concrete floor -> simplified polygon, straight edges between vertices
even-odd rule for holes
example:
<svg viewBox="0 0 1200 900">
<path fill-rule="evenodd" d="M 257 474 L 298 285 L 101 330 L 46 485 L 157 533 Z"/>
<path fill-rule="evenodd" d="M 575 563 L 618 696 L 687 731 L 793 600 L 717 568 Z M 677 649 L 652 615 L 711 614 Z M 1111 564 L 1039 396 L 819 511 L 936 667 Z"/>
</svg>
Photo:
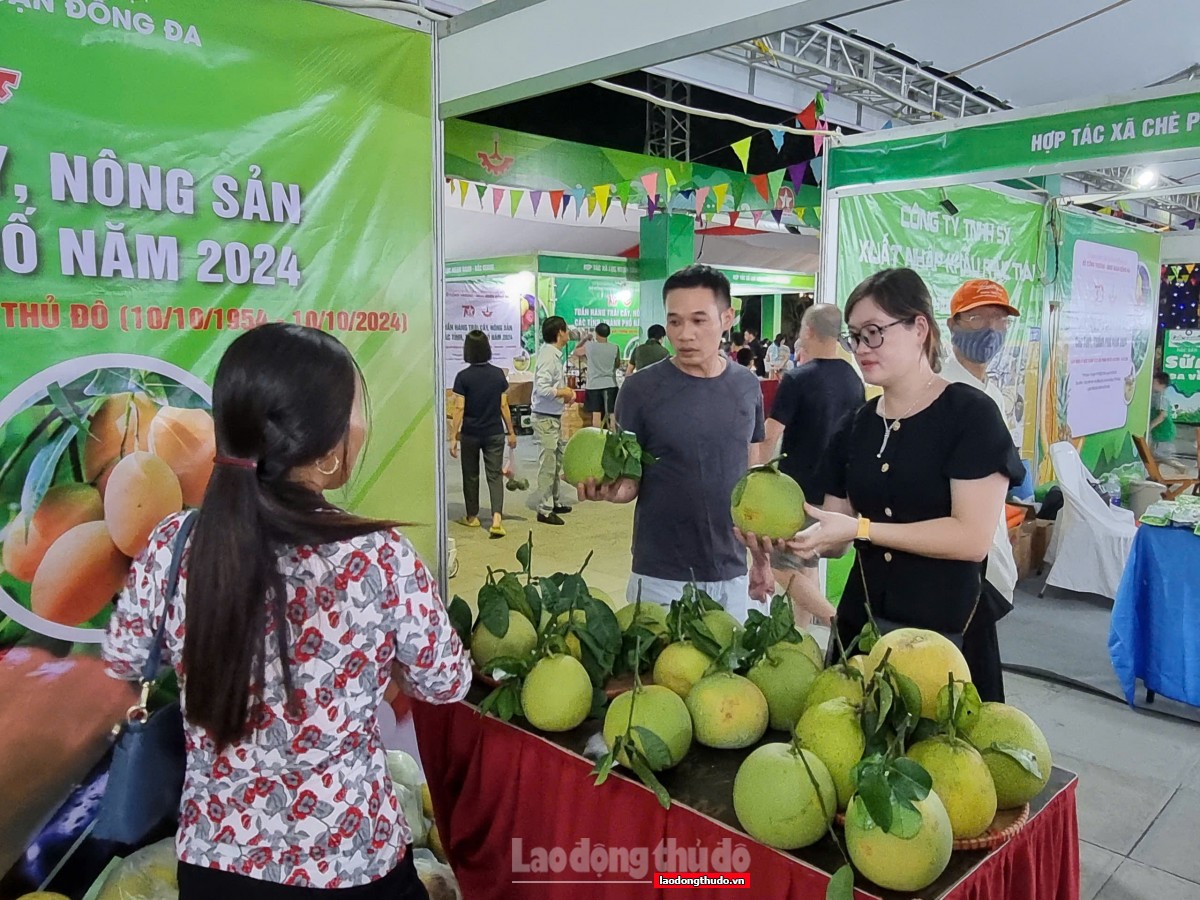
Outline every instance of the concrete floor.
<svg viewBox="0 0 1200 900">
<path fill-rule="evenodd" d="M 1200 900 L 1200 725 L 1128 708 L 1124 704 L 1032 678 L 1010 674 L 1005 677 L 1009 701 L 1031 715 L 1045 733 L 1057 764 L 1079 774 L 1078 807 L 1081 841 L 1081 900 Z M 590 550 L 596 551 L 587 572 L 588 582 L 618 598 L 623 595 L 631 564 L 630 547 L 632 508 L 600 504 L 580 504 L 561 528 L 538 524 L 527 494 L 506 493 L 507 539 L 489 540 L 486 531 L 452 524 L 449 532 L 456 542 L 460 567 L 450 589 L 472 603 L 489 567 L 516 567 L 514 552 L 533 529 L 535 572 L 575 571 Z M 464 515 L 459 463 L 448 458 L 449 519 Z M 536 476 L 536 449 L 531 438 L 521 438 L 518 450 L 519 473 L 533 481 Z M 481 516 L 487 517 L 486 486 Z"/>
</svg>

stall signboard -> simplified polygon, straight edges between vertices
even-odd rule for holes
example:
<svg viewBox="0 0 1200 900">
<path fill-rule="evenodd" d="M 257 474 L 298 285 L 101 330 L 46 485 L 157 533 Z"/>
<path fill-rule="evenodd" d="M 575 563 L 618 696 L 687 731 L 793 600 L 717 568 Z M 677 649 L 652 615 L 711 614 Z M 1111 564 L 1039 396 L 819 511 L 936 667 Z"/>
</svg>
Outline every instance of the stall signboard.
<svg viewBox="0 0 1200 900">
<path fill-rule="evenodd" d="M 444 307 L 443 368 L 445 387 L 452 388 L 457 374 L 465 365 L 463 357 L 464 337 L 473 330 L 482 331 L 488 337 L 492 352 L 491 364 L 511 372 L 529 369 L 529 356 L 522 345 L 522 319 L 529 316 L 536 303 L 533 273 L 497 277 L 447 281 L 444 290 Z"/>
<path fill-rule="evenodd" d="M 1163 371 L 1171 378 L 1171 384 L 1166 393 L 1167 402 L 1171 405 L 1175 420 L 1180 423 L 1200 425 L 1200 330 L 1167 330 L 1164 340 L 1162 362 Z"/>
<path fill-rule="evenodd" d="M 624 359 L 627 345 L 640 336 L 639 317 L 640 311 L 639 294 L 636 284 L 612 278 L 594 278 L 558 276 L 553 279 L 554 314 L 563 317 L 571 328 L 589 332 L 602 322 L 608 324 L 611 329 L 610 340 L 619 345 Z"/>
<path fill-rule="evenodd" d="M 953 294 L 966 280 L 986 278 L 1004 285 L 1021 316 L 1010 324 L 1003 349 L 989 367 L 989 377 L 1006 397 L 1003 411 L 1016 444 L 1024 457 L 1031 458 L 1035 447 L 1034 429 L 1043 290 L 1040 281 L 1040 243 L 1045 210 L 1041 204 L 969 185 L 949 190 L 915 190 L 846 197 L 839 204 L 837 296 L 842 303 L 858 283 L 878 270 L 893 267 L 911 267 L 923 277 L 932 294 L 935 312 L 945 329 Z M 949 197 L 957 213 L 952 215 L 942 203 Z"/>
<path fill-rule="evenodd" d="M 834 189 L 928 179 L 932 173 L 945 173 L 968 180 L 972 176 L 1026 175 L 1048 171 L 1069 171 L 1099 159 L 1166 154 L 1192 155 L 1200 140 L 1200 93 L 1192 87 L 1171 86 L 1145 92 L 1145 96 L 1125 102 L 1067 111 L 1026 110 L 988 115 L 979 122 L 955 122 L 953 129 L 941 124 L 895 130 L 893 137 L 880 140 L 873 137 L 852 138 L 829 151 L 825 171 L 827 187 Z"/>
<path fill-rule="evenodd" d="M 756 270 L 726 267 L 717 267 L 729 279 L 732 292 L 736 295 L 788 294 L 810 292 L 816 288 L 816 275 L 809 273 L 798 273 L 779 271 Z"/>
<path fill-rule="evenodd" d="M 1077 440 L 1084 463 L 1097 474 L 1137 458 L 1131 436 L 1144 434 L 1148 422 L 1158 304 L 1157 283 L 1160 237 L 1093 215 L 1069 212 L 1061 215 L 1057 230 L 1061 244 L 1051 251 L 1054 303 L 1047 306 L 1043 347 L 1041 430 L 1042 451 L 1058 440 Z M 1052 477 L 1046 455 L 1040 474 L 1043 480 Z"/>
</svg>

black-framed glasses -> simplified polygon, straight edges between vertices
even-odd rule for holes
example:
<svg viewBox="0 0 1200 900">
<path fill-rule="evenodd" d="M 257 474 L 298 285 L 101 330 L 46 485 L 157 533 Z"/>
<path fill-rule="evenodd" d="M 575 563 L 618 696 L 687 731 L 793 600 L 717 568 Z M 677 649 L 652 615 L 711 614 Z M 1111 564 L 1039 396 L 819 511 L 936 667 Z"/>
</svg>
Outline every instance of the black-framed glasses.
<svg viewBox="0 0 1200 900">
<path fill-rule="evenodd" d="M 898 325 L 907 325 L 915 321 L 916 317 L 914 316 L 892 322 L 886 325 L 881 326 L 869 324 L 856 332 L 852 330 L 840 338 L 841 345 L 847 352 L 855 353 L 860 345 L 864 345 L 870 349 L 877 349 L 884 343 L 884 334 L 888 329 Z"/>
</svg>

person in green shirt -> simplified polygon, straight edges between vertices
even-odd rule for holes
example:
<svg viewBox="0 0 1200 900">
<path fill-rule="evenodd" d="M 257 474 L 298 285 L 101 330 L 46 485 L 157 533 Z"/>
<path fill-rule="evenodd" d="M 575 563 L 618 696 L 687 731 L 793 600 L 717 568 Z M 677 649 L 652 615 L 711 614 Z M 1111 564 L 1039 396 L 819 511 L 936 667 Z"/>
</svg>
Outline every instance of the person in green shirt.
<svg viewBox="0 0 1200 900">
<path fill-rule="evenodd" d="M 669 350 L 661 344 L 666 335 L 666 330 L 662 325 L 654 324 L 648 329 L 646 342 L 635 349 L 631 357 L 626 374 L 630 375 L 635 371 L 643 369 L 664 359 L 669 359 L 671 355 Z"/>
<path fill-rule="evenodd" d="M 1155 372 L 1151 402 L 1150 435 L 1153 452 L 1156 458 L 1169 460 L 1174 454 L 1174 442 L 1176 434 L 1176 427 L 1170 405 L 1166 400 L 1165 393 L 1170 384 L 1170 376 L 1161 371 Z"/>
</svg>

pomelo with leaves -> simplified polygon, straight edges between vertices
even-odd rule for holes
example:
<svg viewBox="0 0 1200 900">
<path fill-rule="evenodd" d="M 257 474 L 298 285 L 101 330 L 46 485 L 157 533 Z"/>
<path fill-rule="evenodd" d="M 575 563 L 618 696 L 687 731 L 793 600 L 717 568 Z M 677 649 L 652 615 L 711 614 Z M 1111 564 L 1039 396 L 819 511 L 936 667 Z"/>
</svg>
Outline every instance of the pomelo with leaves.
<svg viewBox="0 0 1200 900">
<path fill-rule="evenodd" d="M 734 525 L 744 532 L 774 539 L 792 538 L 804 525 L 806 519 L 804 492 L 796 481 L 778 469 L 778 459 L 764 465 L 751 468 L 736 484 L 731 495 L 731 513 Z"/>
<path fill-rule="evenodd" d="M 572 436 L 563 452 L 562 473 L 563 479 L 575 487 L 591 479 L 600 485 L 612 483 L 621 478 L 640 480 L 645 465 L 653 462 L 653 457 L 644 451 L 633 433 L 621 430 L 615 425 L 609 429 L 587 427 L 579 430 Z"/>
</svg>

